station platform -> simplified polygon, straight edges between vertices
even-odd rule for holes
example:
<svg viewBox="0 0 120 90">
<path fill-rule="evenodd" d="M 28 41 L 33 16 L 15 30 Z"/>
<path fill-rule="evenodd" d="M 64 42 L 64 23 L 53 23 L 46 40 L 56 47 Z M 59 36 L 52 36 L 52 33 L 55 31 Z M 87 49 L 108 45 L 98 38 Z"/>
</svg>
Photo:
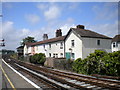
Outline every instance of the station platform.
<svg viewBox="0 0 120 90">
<path fill-rule="evenodd" d="M 40 88 L 37 88 L 32 85 L 30 84 L 32 83 L 30 83 L 24 79 L 19 75 L 16 73 L 3 62 L 2 63 L 2 70 L 0 67 L 0 72 L 2 72 L 2 90 L 6 90 L 6 89 L 10 90 L 8 89 L 13 90 L 20 90 L 18 89 L 22 90 L 20 89 L 25 90 L 37 90 Z"/>
</svg>

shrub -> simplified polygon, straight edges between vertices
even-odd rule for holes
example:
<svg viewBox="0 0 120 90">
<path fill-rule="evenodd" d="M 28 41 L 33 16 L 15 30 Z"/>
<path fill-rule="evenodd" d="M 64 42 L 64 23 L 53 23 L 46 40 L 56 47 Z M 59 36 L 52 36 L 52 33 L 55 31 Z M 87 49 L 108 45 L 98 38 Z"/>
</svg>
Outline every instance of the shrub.
<svg viewBox="0 0 120 90">
<path fill-rule="evenodd" d="M 85 68 L 85 66 L 86 62 L 80 58 L 78 58 L 78 59 L 74 61 L 72 67 L 73 71 L 78 72 L 76 73 L 81 73 L 85 74 L 86 73 Z"/>
<path fill-rule="evenodd" d="M 105 64 L 105 68 L 106 72 L 107 75 L 118 76 L 120 76 L 120 51 L 116 51 L 118 52 L 108 53 L 109 54 L 105 56 L 101 59 L 104 60 Z"/>
<path fill-rule="evenodd" d="M 97 50 L 95 50 L 95 52 L 90 54 L 88 57 L 83 60 L 79 58 L 76 60 L 74 62 L 72 67 L 74 71 L 79 73 L 86 74 L 96 74 L 107 75 L 116 76 L 120 76 L 120 51 L 115 52 L 111 53 L 107 53 L 103 51 Z"/>
<path fill-rule="evenodd" d="M 86 70 L 88 74 L 95 74 L 98 73 L 96 74 L 102 73 L 104 66 L 104 62 L 100 59 L 106 55 L 108 54 L 104 51 L 96 50 L 95 51 L 95 52 L 90 54 L 87 58 L 83 59 L 86 61 L 86 65 L 85 70 Z"/>
<path fill-rule="evenodd" d="M 37 54 L 32 55 L 34 56 L 30 56 L 30 61 L 31 63 L 44 65 L 45 59 L 45 54 L 41 53 Z"/>
</svg>

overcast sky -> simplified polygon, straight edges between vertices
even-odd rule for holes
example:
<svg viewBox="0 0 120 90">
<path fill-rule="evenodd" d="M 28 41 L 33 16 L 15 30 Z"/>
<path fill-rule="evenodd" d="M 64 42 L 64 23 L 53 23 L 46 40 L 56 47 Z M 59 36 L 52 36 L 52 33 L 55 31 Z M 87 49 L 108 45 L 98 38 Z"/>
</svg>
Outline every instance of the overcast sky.
<svg viewBox="0 0 120 90">
<path fill-rule="evenodd" d="M 6 46 L 5 48 L 14 50 L 20 45 L 20 41 L 24 38 L 28 36 L 36 37 L 34 38 L 39 41 L 42 40 L 42 37 L 44 33 L 47 33 L 49 38 L 51 38 L 55 37 L 55 31 L 60 28 L 62 29 L 63 35 L 64 35 L 68 32 L 71 27 L 75 27 L 76 25 L 81 24 L 85 26 L 85 28 L 96 32 L 102 34 L 106 35 L 110 37 L 114 37 L 117 33 L 118 35 L 118 3 L 116 2 L 65 2 L 18 2 L 3 2 L 2 5 L 2 13 L 3 15 L 2 24 L 3 29 L 2 27 L 3 32 L 2 33 L 5 40 Z"/>
</svg>

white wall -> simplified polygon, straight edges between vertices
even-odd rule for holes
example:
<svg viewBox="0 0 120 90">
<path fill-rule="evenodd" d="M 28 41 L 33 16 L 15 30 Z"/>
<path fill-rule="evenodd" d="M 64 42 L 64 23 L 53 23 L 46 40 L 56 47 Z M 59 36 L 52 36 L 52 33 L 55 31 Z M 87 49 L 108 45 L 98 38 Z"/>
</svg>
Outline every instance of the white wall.
<svg viewBox="0 0 120 90">
<path fill-rule="evenodd" d="M 111 46 L 112 48 L 112 52 L 120 50 L 120 42 L 112 42 Z M 113 47 L 113 43 L 115 43 L 115 45 L 118 44 L 118 47 Z"/>
<path fill-rule="evenodd" d="M 31 53 L 32 51 L 32 50 L 31 46 L 29 46 L 25 45 L 24 48 L 24 56 L 26 56 L 26 55 Z"/>
<path fill-rule="evenodd" d="M 73 52 L 75 54 L 75 58 L 73 59 L 82 58 L 82 42 L 79 37 L 78 39 L 78 35 L 77 37 L 72 31 L 66 39 L 65 42 L 65 53 L 69 52 L 70 54 L 71 52 L 69 49 L 70 47 L 72 50 L 72 54 Z M 71 45 L 71 40 L 74 40 L 75 46 L 73 48 Z"/>
<path fill-rule="evenodd" d="M 92 53 L 96 50 L 98 49 L 108 51 L 106 52 L 111 52 L 111 39 L 107 39 L 95 38 L 86 38 L 84 37 L 82 38 L 83 42 L 83 58 L 87 57 L 90 53 Z M 97 45 L 97 40 L 100 40 L 100 45 Z"/>
<path fill-rule="evenodd" d="M 28 50 L 26 44 L 24 47 L 24 57 L 27 53 L 28 55 Z"/>
<path fill-rule="evenodd" d="M 57 41 L 57 42 L 50 43 L 38 45 L 35 46 L 35 53 L 43 53 L 47 56 L 45 57 L 50 57 L 49 53 L 51 53 L 51 57 L 53 57 L 53 54 L 58 54 L 54 57 L 59 57 L 57 58 L 64 57 L 64 42 L 62 41 Z M 60 49 L 61 43 L 62 42 L 63 44 L 63 49 Z M 49 44 L 51 44 L 51 48 L 50 49 Z M 61 53 L 63 53 L 63 55 L 61 56 Z M 44 47 L 45 44 L 45 49 Z"/>
<path fill-rule="evenodd" d="M 108 52 L 111 52 L 111 39 L 107 39 L 95 38 L 89 38 L 81 37 L 76 34 L 75 35 L 72 31 L 68 36 L 65 41 L 65 52 L 71 52 L 69 49 L 70 47 L 72 50 L 72 53 L 75 53 L 75 59 L 80 58 L 84 59 L 85 58 L 91 53 L 92 53 L 96 50 L 101 49 L 99 50 L 104 50 Z M 75 47 L 71 47 L 71 40 L 74 40 L 75 42 Z M 97 45 L 97 40 L 100 40 L 100 45 Z"/>
</svg>

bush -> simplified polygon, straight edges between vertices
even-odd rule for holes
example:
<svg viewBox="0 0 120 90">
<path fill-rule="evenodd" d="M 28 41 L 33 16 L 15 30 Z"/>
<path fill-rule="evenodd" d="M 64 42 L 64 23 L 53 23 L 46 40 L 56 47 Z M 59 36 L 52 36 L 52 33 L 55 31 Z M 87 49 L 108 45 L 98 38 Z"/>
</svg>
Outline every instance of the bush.
<svg viewBox="0 0 120 90">
<path fill-rule="evenodd" d="M 72 67 L 73 71 L 78 72 L 76 73 L 81 73 L 85 74 L 86 73 L 85 70 L 85 61 L 80 58 L 78 58 L 78 59 L 74 61 Z"/>
<path fill-rule="evenodd" d="M 30 61 L 31 63 L 44 65 L 45 59 L 45 54 L 41 53 L 37 54 L 35 54 L 31 56 L 30 57 Z"/>
<path fill-rule="evenodd" d="M 104 74 L 115 76 L 120 76 L 120 51 L 116 51 L 118 52 L 108 53 L 109 54 L 105 56 L 101 59 L 105 62 L 105 69 L 106 73 Z"/>
<path fill-rule="evenodd" d="M 87 58 L 83 59 L 86 61 L 86 65 L 85 70 L 88 70 L 86 71 L 88 75 L 89 74 L 97 74 L 95 73 L 99 74 L 103 72 L 104 64 L 103 60 L 101 58 L 105 56 L 106 55 L 108 54 L 104 51 L 99 50 L 95 50 L 95 52 L 90 54 Z"/>
<path fill-rule="evenodd" d="M 120 76 L 120 51 L 115 52 L 111 53 L 107 53 L 103 51 L 97 50 L 95 50 L 95 52 L 90 54 L 88 57 L 83 60 L 79 58 L 76 60 L 74 62 L 72 67 L 75 72 L 85 74 L 96 74 L 107 75 L 116 76 Z"/>
</svg>

